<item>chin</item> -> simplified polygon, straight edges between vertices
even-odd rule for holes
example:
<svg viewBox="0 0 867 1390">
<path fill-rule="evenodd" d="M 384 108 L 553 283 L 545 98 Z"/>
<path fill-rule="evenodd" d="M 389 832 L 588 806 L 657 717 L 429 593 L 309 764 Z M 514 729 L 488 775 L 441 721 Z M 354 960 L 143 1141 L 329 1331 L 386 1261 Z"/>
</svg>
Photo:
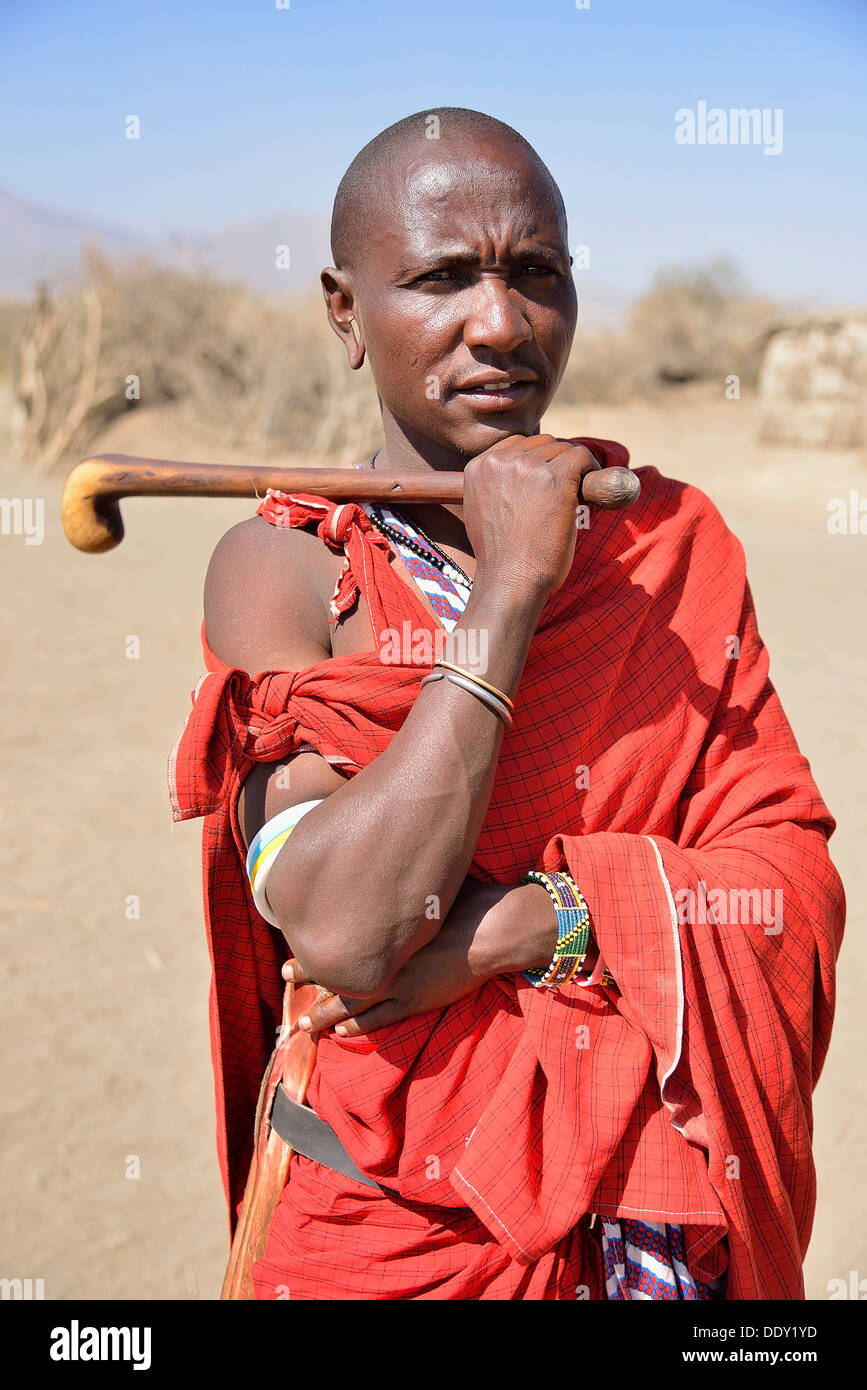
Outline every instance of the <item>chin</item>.
<svg viewBox="0 0 867 1390">
<path fill-rule="evenodd" d="M 529 436 L 538 432 L 541 416 L 537 419 L 504 412 L 499 418 L 486 421 L 469 422 L 448 433 L 448 445 L 471 458 L 483 452 L 502 440 L 516 434 Z"/>
</svg>

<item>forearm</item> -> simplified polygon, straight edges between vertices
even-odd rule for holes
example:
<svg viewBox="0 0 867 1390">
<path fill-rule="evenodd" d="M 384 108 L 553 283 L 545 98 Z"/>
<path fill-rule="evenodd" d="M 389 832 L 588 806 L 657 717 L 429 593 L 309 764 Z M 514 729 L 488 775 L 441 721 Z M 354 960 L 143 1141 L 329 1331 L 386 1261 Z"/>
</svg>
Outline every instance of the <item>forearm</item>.
<svg viewBox="0 0 867 1390">
<path fill-rule="evenodd" d="M 482 702 L 445 679 L 422 689 L 403 725 L 380 756 L 304 818 L 275 862 L 268 881 L 268 898 L 295 955 L 329 988 L 360 996 L 380 991 L 408 957 L 437 933 L 463 883 L 489 803 L 503 731 L 501 720 Z M 489 656 L 485 680 L 512 697 L 516 691 L 543 602 L 516 594 L 515 589 L 480 582 L 478 577 L 458 629 L 486 630 Z"/>
<path fill-rule="evenodd" d="M 531 883 L 502 890 L 495 900 L 482 913 L 475 924 L 469 923 L 466 929 L 466 943 L 468 964 L 472 973 L 482 979 L 523 970 L 547 967 L 552 959 L 558 936 L 557 918 L 550 896 L 541 885 Z"/>
<path fill-rule="evenodd" d="M 558 943 L 559 923 L 552 899 L 546 888 L 534 882 L 509 888 L 493 886 L 496 896 L 486 901 L 482 898 L 475 920 L 466 923 L 461 942 L 466 952 L 467 968 L 471 979 L 486 980 L 496 975 L 530 971 L 544 971 L 551 965 Z M 598 961 L 598 944 L 591 930 L 582 959 L 582 973 L 590 974 Z M 451 917 L 445 927 L 453 926 Z"/>
<path fill-rule="evenodd" d="M 413 954 L 377 1000 L 341 994 L 319 1001 L 300 1022 L 301 1027 L 316 1032 L 335 1026 L 338 1033 L 353 1036 L 430 1010 L 443 1008 L 478 989 L 494 976 L 549 964 L 557 937 L 556 915 L 549 895 L 536 884 L 511 886 L 466 879 L 441 930 L 429 943 Z M 286 969 L 297 983 L 310 982 L 302 963 L 294 959 Z"/>
</svg>

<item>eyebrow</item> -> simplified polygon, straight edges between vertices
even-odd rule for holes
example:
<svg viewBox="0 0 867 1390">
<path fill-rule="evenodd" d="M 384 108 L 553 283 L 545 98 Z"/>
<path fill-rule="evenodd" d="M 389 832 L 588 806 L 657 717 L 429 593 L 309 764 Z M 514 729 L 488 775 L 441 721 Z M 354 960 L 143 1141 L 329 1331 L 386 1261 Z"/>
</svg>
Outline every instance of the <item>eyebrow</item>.
<svg viewBox="0 0 867 1390">
<path fill-rule="evenodd" d="M 475 252 L 471 252 L 462 247 L 433 250 L 428 256 L 420 256 L 416 262 L 402 265 L 398 268 L 397 274 L 400 279 L 416 273 L 458 265 L 474 266 L 481 264 L 481 257 Z M 515 253 L 507 258 L 510 263 L 521 261 L 533 261 L 546 264 L 555 269 L 561 268 L 564 263 L 564 254 L 550 247 L 535 245 Z"/>
</svg>

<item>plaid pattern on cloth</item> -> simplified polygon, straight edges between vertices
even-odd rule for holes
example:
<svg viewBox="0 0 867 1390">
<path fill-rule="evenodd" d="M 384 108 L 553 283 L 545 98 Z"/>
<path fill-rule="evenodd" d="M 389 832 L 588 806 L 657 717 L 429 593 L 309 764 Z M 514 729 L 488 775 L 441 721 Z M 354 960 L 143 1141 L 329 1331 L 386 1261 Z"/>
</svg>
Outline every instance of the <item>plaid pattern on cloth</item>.
<svg viewBox="0 0 867 1390">
<path fill-rule="evenodd" d="M 724 1281 L 723 1275 L 711 1285 L 692 1278 L 684 1262 L 682 1232 L 679 1226 L 625 1219 L 602 1221 L 602 1258 L 607 1299 L 618 1301 L 636 1299 L 705 1301 L 717 1296 Z M 396 547 L 410 573 L 425 593 L 443 625 L 451 631 L 463 613 L 472 588 L 452 581 L 459 576 L 442 573 L 398 540 Z M 373 508 L 370 504 L 363 504 L 366 515 L 382 518 L 399 534 L 414 541 L 418 547 L 430 552 L 431 545 L 409 520 L 384 507 Z M 281 1272 L 264 1262 L 257 1272 L 261 1284 L 270 1276 L 279 1279 Z"/>
<path fill-rule="evenodd" d="M 746 580 L 742 548 L 703 493 L 644 468 L 641 501 L 624 513 L 594 511 L 568 580 L 546 605 L 535 633 L 470 872 L 476 877 L 515 885 L 529 868 L 565 869 L 580 883 L 601 949 L 620 990 L 538 991 L 516 977 L 498 977 L 457 1003 L 352 1040 L 323 1035 L 307 1100 L 335 1129 L 358 1166 L 408 1203 L 465 1221 L 468 1208 L 493 1249 L 518 1269 L 573 1260 L 551 1297 L 571 1297 L 580 1282 L 601 1298 L 598 1277 L 575 1278 L 576 1243 L 588 1211 L 610 1219 L 636 1216 L 683 1226 L 685 1263 L 696 1279 L 710 1280 L 725 1272 L 727 1299 L 803 1298 L 802 1260 L 813 1218 L 812 1095 L 828 1046 L 844 903 L 826 841 L 834 826 L 773 690 Z M 417 695 L 424 668 L 380 663 L 377 650 L 319 663 L 297 673 L 230 670 L 209 650 L 203 630 L 207 668 L 168 768 L 174 818 L 202 817 L 205 910 L 213 968 L 211 1019 L 222 1169 L 232 1215 L 242 1198 L 258 1089 L 280 1018 L 285 941 L 256 914 L 246 880 L 236 798 L 250 767 L 311 747 L 353 776 L 385 748 Z M 322 541 L 347 557 L 331 600 L 335 620 L 365 592 L 376 645 L 385 626 L 434 626 L 420 598 L 393 570 L 394 554 L 358 504 L 333 504 L 315 496 L 270 494 L 258 510 L 276 525 L 314 525 Z M 419 1297 L 437 1283 L 438 1240 L 401 1239 L 392 1212 L 379 1236 L 352 1204 L 363 1200 L 341 1180 L 346 1219 L 331 1230 L 332 1272 L 310 1259 L 311 1285 L 290 1261 L 292 1297 L 307 1297 L 317 1278 L 353 1290 L 339 1296 Z M 311 1200 L 300 1175 L 319 1166 L 298 1163 L 277 1212 Z M 770 925 L 742 909 L 781 892 L 783 919 Z M 627 462 L 626 450 L 605 441 L 582 440 L 604 464 Z M 323 1241 L 322 1201 L 294 1230 Z M 456 1274 L 448 1297 L 493 1296 L 479 1274 L 480 1293 Z M 402 1280 L 423 1292 L 394 1292 Z"/>
</svg>

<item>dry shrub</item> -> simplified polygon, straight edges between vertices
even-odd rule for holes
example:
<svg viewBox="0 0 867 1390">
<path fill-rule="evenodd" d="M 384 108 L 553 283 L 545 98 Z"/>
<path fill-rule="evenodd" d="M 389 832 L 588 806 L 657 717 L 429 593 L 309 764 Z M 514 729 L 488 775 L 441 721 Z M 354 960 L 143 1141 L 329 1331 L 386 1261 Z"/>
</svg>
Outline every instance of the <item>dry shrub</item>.
<svg viewBox="0 0 867 1390">
<path fill-rule="evenodd" d="M 638 395 L 652 395 L 675 384 L 714 379 L 722 386 L 727 376 L 738 375 L 742 385 L 755 385 L 760 357 L 757 334 L 776 308 L 771 301 L 747 296 L 731 263 L 720 258 L 696 269 L 660 271 L 649 292 L 636 301 L 623 331 L 576 338 L 561 390 L 566 401 L 619 401 Z"/>
<path fill-rule="evenodd" d="M 28 311 L 27 305 L 19 301 L 3 300 L 0 304 L 0 382 L 6 383 L 14 379 L 17 369 L 17 361 L 19 348 L 27 321 Z"/>
<path fill-rule="evenodd" d="M 579 327 L 558 393 L 558 401 L 567 404 L 590 402 L 622 402 L 637 394 L 642 364 L 641 355 L 626 333 L 610 332 L 584 336 Z"/>
<path fill-rule="evenodd" d="M 138 406 L 173 403 L 193 427 L 221 434 L 227 446 L 261 454 L 303 454 L 320 459 L 347 460 L 371 451 L 382 433 L 375 389 L 368 367 L 351 373 L 341 348 L 327 324 L 321 299 L 274 301 L 207 274 L 169 268 L 147 258 L 115 265 L 93 248 L 85 256 L 78 286 L 59 293 L 42 286 L 28 309 L 21 339 L 17 391 L 17 450 L 24 461 L 44 472 L 81 458 L 102 429 L 115 417 Z M 678 382 L 739 376 L 745 385 L 756 380 L 761 329 L 773 306 L 744 294 L 729 263 L 718 261 L 698 270 L 662 272 L 634 309 L 624 331 L 588 337 L 578 333 L 560 390 L 563 402 L 614 401 L 656 393 Z M 3 319 L 0 315 L 0 353 L 2 357 Z"/>
<path fill-rule="evenodd" d="M 379 435 L 379 411 L 369 371 L 350 373 L 341 348 L 328 326 L 321 300 L 289 303 L 265 299 L 203 273 L 190 274 L 158 265 L 147 258 L 116 266 L 93 249 L 87 254 L 80 286 L 59 295 L 41 287 L 29 312 L 20 350 L 18 448 L 24 461 L 44 472 L 80 457 L 109 421 L 137 406 L 176 403 L 190 423 L 221 432 L 230 446 L 268 454 L 300 452 L 349 457 L 373 447 Z"/>
</svg>

